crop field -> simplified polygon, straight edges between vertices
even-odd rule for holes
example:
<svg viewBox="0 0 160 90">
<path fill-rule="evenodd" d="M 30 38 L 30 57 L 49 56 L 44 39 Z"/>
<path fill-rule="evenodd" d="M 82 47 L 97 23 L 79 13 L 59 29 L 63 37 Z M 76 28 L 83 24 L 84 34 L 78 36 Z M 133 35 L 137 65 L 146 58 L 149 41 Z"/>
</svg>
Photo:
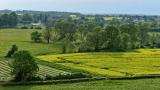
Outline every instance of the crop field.
<svg viewBox="0 0 160 90">
<path fill-rule="evenodd" d="M 104 20 L 109 20 L 118 19 L 122 19 L 122 17 L 117 17 L 119 16 L 115 17 L 109 16 L 111 17 L 104 17 Z"/>
<path fill-rule="evenodd" d="M 8 65 L 8 61 L 2 60 L 0 62 L 0 72 L 1 70 L 0 77 L 0 81 L 6 81 L 11 79 L 12 77 L 10 74 L 11 70 L 9 66 Z"/>
<path fill-rule="evenodd" d="M 103 17 L 105 21 L 106 19 L 107 21 L 110 20 L 108 21 L 115 19 L 120 19 L 118 20 L 122 19 L 122 17 L 114 16 L 116 17 L 110 16 L 105 16 Z M 92 20 L 96 18 L 93 16 L 88 16 L 90 17 L 86 17 L 90 20 Z"/>
<path fill-rule="evenodd" d="M 55 53 L 60 53 L 59 46 L 58 44 L 54 44 L 38 43 L 33 43 L 30 38 L 31 38 L 30 35 L 33 31 L 38 31 L 33 29 L 32 30 L 26 29 L 28 30 L 22 29 L 0 29 L 0 57 L 2 57 L 6 55 L 6 54 L 13 44 L 16 44 L 18 46 L 19 50 L 27 50 L 31 52 L 31 54 L 36 55 L 42 54 Z M 37 30 L 40 31 L 41 33 L 41 30 Z"/>
<path fill-rule="evenodd" d="M 63 74 L 61 75 L 65 74 L 63 75 L 68 74 L 71 72 L 68 72 L 60 70 L 46 66 L 42 65 L 39 65 L 39 71 L 37 75 L 43 78 L 47 75 L 54 76 L 58 76 L 56 75 Z M 12 79 L 13 78 L 11 74 L 11 68 L 10 68 L 8 63 L 10 62 L 7 60 L 0 60 L 0 72 L 1 70 L 0 77 L 0 81 L 7 81 Z"/>
<path fill-rule="evenodd" d="M 64 66 L 66 66 L 70 68 L 78 69 L 92 73 L 110 77 L 119 77 L 134 76 L 153 75 L 155 75 L 160 74 L 160 49 L 140 49 L 130 52 L 104 52 L 86 53 L 78 53 L 72 54 L 54 55 L 50 55 L 38 56 L 37 58 Z"/>
</svg>

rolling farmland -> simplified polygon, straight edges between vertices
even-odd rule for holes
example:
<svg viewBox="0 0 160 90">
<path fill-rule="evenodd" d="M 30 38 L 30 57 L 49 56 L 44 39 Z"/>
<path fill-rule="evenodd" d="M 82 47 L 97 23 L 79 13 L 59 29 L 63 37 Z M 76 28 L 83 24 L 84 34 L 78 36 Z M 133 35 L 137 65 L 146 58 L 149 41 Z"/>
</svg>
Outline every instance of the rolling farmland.
<svg viewBox="0 0 160 90">
<path fill-rule="evenodd" d="M 66 74 L 70 74 L 70 72 L 68 72 L 60 70 L 46 66 L 42 65 L 39 65 L 39 73 L 38 71 L 37 75 L 43 78 L 45 78 L 46 75 L 55 76 L 59 75 L 60 74 L 65 75 Z M 0 72 L 1 70 L 0 76 L 0 78 L 1 76 L 0 81 L 7 81 L 12 79 L 14 77 L 12 76 L 11 75 L 11 68 L 9 67 L 8 60 L 0 60 Z"/>
<path fill-rule="evenodd" d="M 39 59 L 47 61 L 72 68 L 77 69 L 83 70 L 88 72 L 98 74 L 103 76 L 114 77 L 119 77 L 134 76 L 153 75 L 155 75 L 160 74 L 160 50 L 158 49 L 142 49 L 131 52 L 106 52 L 88 53 L 79 53 L 73 54 L 55 55 L 50 55 L 38 56 Z"/>
</svg>

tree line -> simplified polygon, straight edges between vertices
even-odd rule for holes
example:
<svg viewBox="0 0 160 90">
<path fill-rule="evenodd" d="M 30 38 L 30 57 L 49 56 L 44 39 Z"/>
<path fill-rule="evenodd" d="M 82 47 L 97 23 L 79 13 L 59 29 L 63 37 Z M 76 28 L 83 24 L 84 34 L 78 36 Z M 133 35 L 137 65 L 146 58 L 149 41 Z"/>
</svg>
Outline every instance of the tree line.
<svg viewBox="0 0 160 90">
<path fill-rule="evenodd" d="M 9 14 L 4 14 L 0 15 L 0 27 L 2 28 L 15 27 L 17 26 L 18 22 L 18 17 L 16 13 L 13 12 Z"/>
<path fill-rule="evenodd" d="M 160 47 L 160 41 L 156 38 L 160 37 L 160 35 L 158 34 L 154 34 L 149 32 L 150 30 L 150 25 L 146 23 L 136 23 L 116 24 L 108 24 L 107 26 L 101 25 L 102 24 L 98 22 L 93 20 L 94 21 L 87 20 L 89 21 L 79 20 L 65 19 L 67 20 L 60 20 L 50 25 L 46 25 L 46 31 L 45 29 L 43 33 L 35 32 L 33 32 L 31 36 L 32 36 L 32 40 L 34 40 L 36 42 L 43 41 L 42 38 L 47 41 L 47 43 L 53 42 L 57 42 L 57 41 L 61 42 L 62 47 L 62 51 L 63 53 L 70 52 L 76 52 L 103 51 L 126 51 L 134 49 L 143 48 L 156 48 Z"/>
</svg>

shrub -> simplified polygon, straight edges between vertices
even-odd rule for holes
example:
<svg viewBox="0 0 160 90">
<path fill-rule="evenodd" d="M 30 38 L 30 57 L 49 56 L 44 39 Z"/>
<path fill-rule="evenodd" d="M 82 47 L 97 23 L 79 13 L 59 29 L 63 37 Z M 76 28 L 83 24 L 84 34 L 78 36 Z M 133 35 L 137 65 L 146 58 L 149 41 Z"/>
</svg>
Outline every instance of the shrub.
<svg viewBox="0 0 160 90">
<path fill-rule="evenodd" d="M 42 27 L 35 27 L 35 29 L 42 29 Z"/>
<path fill-rule="evenodd" d="M 41 36 L 43 35 L 37 31 L 33 32 L 31 34 L 31 40 L 32 40 L 37 43 L 40 42 L 42 42 Z"/>
<path fill-rule="evenodd" d="M 67 74 L 65 75 L 59 74 L 59 75 L 54 77 L 49 75 L 48 76 L 47 74 L 45 79 L 48 80 L 59 80 L 68 79 L 72 79 L 83 78 L 87 78 L 92 77 L 90 75 L 86 75 L 81 73 L 75 73 L 71 74 Z"/>
<path fill-rule="evenodd" d="M 20 28 L 22 29 L 28 29 L 28 27 L 24 26 L 22 27 Z"/>
<path fill-rule="evenodd" d="M 31 25 L 30 29 L 34 29 L 33 25 L 32 27 Z"/>
<path fill-rule="evenodd" d="M 18 49 L 18 48 L 16 45 L 12 45 L 12 48 L 10 49 L 5 57 L 11 57 Z"/>
<path fill-rule="evenodd" d="M 50 75 L 46 75 L 45 80 L 54 80 L 54 77 Z"/>
<path fill-rule="evenodd" d="M 44 79 L 39 76 L 34 76 L 29 78 L 28 77 L 28 81 L 44 81 L 42 80 Z"/>
</svg>

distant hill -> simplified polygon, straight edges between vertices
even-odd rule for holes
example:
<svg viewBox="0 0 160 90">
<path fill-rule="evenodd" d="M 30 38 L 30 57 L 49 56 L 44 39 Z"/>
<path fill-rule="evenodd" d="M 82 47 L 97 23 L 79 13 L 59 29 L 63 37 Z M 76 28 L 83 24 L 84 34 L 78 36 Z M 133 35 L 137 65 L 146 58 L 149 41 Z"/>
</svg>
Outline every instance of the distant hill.
<svg viewBox="0 0 160 90">
<path fill-rule="evenodd" d="M 13 11 L 6 9 L 4 10 L 0 10 L 1 15 L 3 13 L 9 13 Z"/>
<path fill-rule="evenodd" d="M 53 16 L 51 15 L 58 16 L 63 16 L 76 15 L 80 15 L 80 13 L 66 12 L 50 11 L 39 11 L 25 10 L 18 10 L 14 11 L 6 9 L 4 10 L 0 10 L 0 14 L 9 13 L 14 12 L 18 14 L 34 14 L 32 15 L 39 14 L 45 14 L 50 15 Z"/>
</svg>

